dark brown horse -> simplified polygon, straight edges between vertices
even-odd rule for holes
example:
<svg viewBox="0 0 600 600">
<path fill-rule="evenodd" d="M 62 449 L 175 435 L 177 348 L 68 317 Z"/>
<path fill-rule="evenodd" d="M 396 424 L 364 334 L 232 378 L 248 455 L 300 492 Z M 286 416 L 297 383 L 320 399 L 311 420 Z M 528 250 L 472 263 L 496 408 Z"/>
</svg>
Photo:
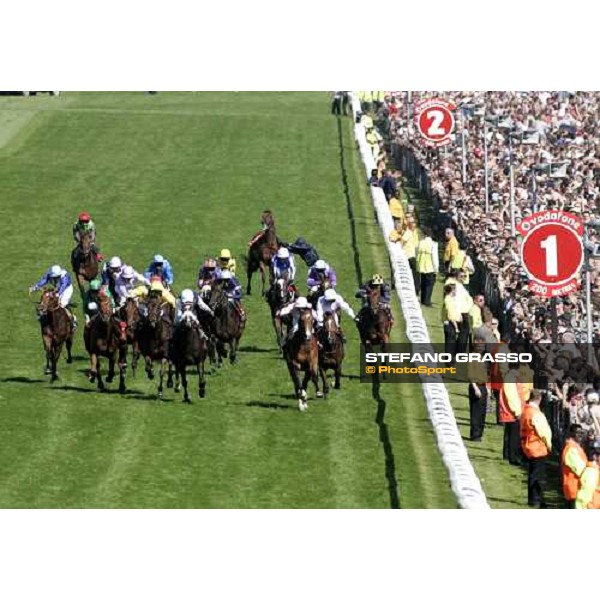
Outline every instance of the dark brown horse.
<svg viewBox="0 0 600 600">
<path fill-rule="evenodd" d="M 381 351 L 385 351 L 385 348 L 389 341 L 392 324 L 391 317 L 389 309 L 381 305 L 380 300 L 381 288 L 377 285 L 367 294 L 367 305 L 360 310 L 358 327 L 361 341 L 367 349 L 377 345 L 381 347 Z"/>
<path fill-rule="evenodd" d="M 204 399 L 206 388 L 205 368 L 204 364 L 207 356 L 207 347 L 206 340 L 200 327 L 188 310 L 183 314 L 179 323 L 174 332 L 171 344 L 171 359 L 176 371 L 177 382 L 175 391 L 179 391 L 179 378 L 183 386 L 184 394 L 183 402 L 191 403 L 188 387 L 186 366 L 195 366 L 198 374 L 199 382 L 199 397 Z"/>
<path fill-rule="evenodd" d="M 159 297 L 151 297 L 144 303 L 137 329 L 136 336 L 141 354 L 144 358 L 146 364 L 145 369 L 149 379 L 154 379 L 153 361 L 160 361 L 158 397 L 163 399 L 163 382 L 165 371 L 168 371 L 167 388 L 173 387 L 173 372 L 169 357 L 169 349 L 173 331 L 172 307 Z"/>
<path fill-rule="evenodd" d="M 341 389 L 341 378 L 342 364 L 345 354 L 344 346 L 342 336 L 334 314 L 330 312 L 326 312 L 323 319 L 323 326 L 320 331 L 319 340 L 319 369 L 323 385 L 323 391 L 326 396 L 329 392 L 329 385 L 326 374 L 328 370 L 333 370 L 335 379 L 334 388 Z"/>
<path fill-rule="evenodd" d="M 132 349 L 132 372 L 135 379 L 137 367 L 137 365 L 140 355 L 140 349 L 136 334 L 140 316 L 139 314 L 138 299 L 130 297 L 126 299 L 125 304 L 119 309 L 119 316 L 121 320 L 127 324 L 126 334 L 127 336 L 127 343 Z"/>
<path fill-rule="evenodd" d="M 85 282 L 90 282 L 98 276 L 99 269 L 99 265 L 96 252 L 93 249 L 91 233 L 86 231 L 82 236 L 80 242 L 71 253 L 71 262 L 73 271 L 76 277 L 80 293 L 83 297 L 85 290 Z"/>
<path fill-rule="evenodd" d="M 307 397 L 308 380 L 312 380 L 316 389 L 316 397 L 320 399 L 323 395 L 319 388 L 318 374 L 319 370 L 318 359 L 318 343 L 313 331 L 314 319 L 311 308 L 300 309 L 298 329 L 292 337 L 284 346 L 284 357 L 294 385 L 295 393 L 299 403 L 299 410 L 304 411 L 308 408 Z M 300 372 L 304 372 L 304 379 L 301 383 Z"/>
<path fill-rule="evenodd" d="M 265 210 L 261 216 L 261 221 L 266 229 L 260 239 L 255 242 L 251 243 L 248 253 L 247 262 L 247 285 L 246 294 L 251 295 L 251 284 L 252 276 L 255 271 L 260 270 L 262 283 L 262 294 L 264 294 L 266 281 L 265 274 L 265 270 L 270 269 L 271 260 L 278 250 L 278 243 L 276 234 L 274 218 L 270 210 Z"/>
<path fill-rule="evenodd" d="M 224 345 L 229 345 L 229 356 L 231 364 L 236 363 L 237 351 L 239 342 L 244 330 L 245 324 L 239 311 L 232 300 L 229 299 L 225 290 L 221 286 L 217 285 L 213 289 L 210 301 L 210 306 L 214 313 L 214 336 L 216 347 L 218 365 L 221 366 L 223 358 L 227 358 L 227 352 Z"/>
<path fill-rule="evenodd" d="M 57 365 L 64 344 L 67 351 L 67 363 L 72 363 L 71 351 L 74 333 L 72 322 L 67 310 L 60 305 L 58 292 L 47 290 L 43 292 L 41 300 L 37 307 L 37 313 L 39 317 L 44 348 L 46 355 L 46 368 L 45 373 L 51 375 L 51 382 L 58 380 Z"/>
<path fill-rule="evenodd" d="M 97 389 L 103 391 L 105 387 L 101 374 L 100 357 L 106 357 L 109 362 L 108 373 L 105 381 L 111 384 L 115 375 L 115 366 L 118 362 L 119 372 L 119 392 L 124 394 L 126 390 L 125 381 L 125 363 L 127 348 L 127 341 L 126 324 L 113 314 L 110 298 L 104 297 L 99 300 L 99 311 L 91 320 L 84 330 L 84 341 L 87 352 L 90 356 L 90 364 L 89 379 L 92 384 L 97 380 Z"/>
<path fill-rule="evenodd" d="M 295 299 L 295 293 L 289 289 L 289 276 L 287 272 L 283 272 L 281 278 L 274 280 L 266 295 L 266 299 L 270 307 L 273 326 L 275 330 L 278 347 L 281 348 L 284 337 L 283 328 L 282 317 L 276 313 L 287 304 Z"/>
</svg>

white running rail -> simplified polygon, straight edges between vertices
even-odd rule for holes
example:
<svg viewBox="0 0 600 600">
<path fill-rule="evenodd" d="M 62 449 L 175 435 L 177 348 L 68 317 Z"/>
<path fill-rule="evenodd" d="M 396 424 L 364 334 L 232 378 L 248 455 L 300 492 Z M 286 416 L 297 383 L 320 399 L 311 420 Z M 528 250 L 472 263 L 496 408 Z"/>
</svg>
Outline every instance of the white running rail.
<svg viewBox="0 0 600 600">
<path fill-rule="evenodd" d="M 480 482 L 473 468 L 457 425 L 446 386 L 441 383 L 423 383 L 422 386 L 429 416 L 435 432 L 438 446 L 444 463 L 448 471 L 452 489 L 461 508 L 476 509 L 486 509 L 490 508 Z M 397 293 L 406 325 L 407 336 L 411 343 L 419 345 L 419 352 L 433 352 L 426 324 L 415 292 L 412 272 L 405 254 L 399 245 L 389 241 L 389 234 L 394 228 L 393 220 L 383 192 L 380 188 L 371 186 L 371 196 L 390 256 Z M 372 152 L 366 140 L 365 127 L 359 123 L 355 123 L 354 133 L 368 178 L 376 167 Z M 354 119 L 361 110 L 359 99 L 353 93 L 352 104 Z"/>
</svg>

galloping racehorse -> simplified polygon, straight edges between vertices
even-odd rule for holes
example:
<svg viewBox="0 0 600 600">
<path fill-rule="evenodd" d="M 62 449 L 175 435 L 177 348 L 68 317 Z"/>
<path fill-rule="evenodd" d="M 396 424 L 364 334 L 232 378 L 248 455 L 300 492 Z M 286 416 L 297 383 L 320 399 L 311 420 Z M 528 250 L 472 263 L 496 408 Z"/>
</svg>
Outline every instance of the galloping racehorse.
<svg viewBox="0 0 600 600">
<path fill-rule="evenodd" d="M 150 297 L 144 306 L 144 310 L 140 311 L 141 315 L 136 334 L 141 354 L 144 358 L 146 363 L 145 369 L 149 379 L 154 379 L 153 361 L 160 361 L 158 397 L 163 398 L 163 382 L 165 370 L 168 370 L 167 388 L 173 387 L 173 374 L 169 358 L 169 347 L 173 332 L 173 324 L 170 307 L 162 302 L 162 298 Z"/>
<path fill-rule="evenodd" d="M 57 366 L 63 345 L 66 345 L 67 355 L 67 364 L 72 362 L 71 350 L 74 332 L 70 316 L 66 310 L 60 305 L 57 292 L 46 290 L 43 294 L 40 302 L 37 307 L 37 312 L 40 322 L 44 348 L 46 355 L 46 374 L 50 374 L 52 383 L 58 379 Z"/>
<path fill-rule="evenodd" d="M 265 210 L 261 216 L 261 221 L 266 228 L 266 230 L 260 240 L 250 246 L 247 259 L 247 280 L 248 278 L 246 293 L 251 295 L 251 284 L 252 276 L 255 271 L 260 270 L 262 282 L 262 294 L 265 294 L 265 269 L 270 269 L 271 260 L 278 250 L 278 243 L 276 234 L 274 218 L 270 210 Z"/>
<path fill-rule="evenodd" d="M 319 369 L 323 385 L 323 391 L 326 396 L 329 392 L 329 384 L 327 380 L 326 373 L 329 369 L 333 370 L 335 378 L 334 389 L 340 389 L 341 385 L 341 368 L 345 353 L 342 336 L 334 314 L 330 312 L 326 312 L 323 319 L 323 326 L 320 332 L 319 341 L 320 346 L 319 351 Z"/>
<path fill-rule="evenodd" d="M 125 393 L 125 361 L 127 349 L 127 341 L 126 324 L 113 314 L 110 299 L 105 297 L 99 300 L 99 312 L 91 320 L 84 330 L 84 341 L 86 349 L 90 357 L 90 364 L 89 379 L 92 384 L 97 378 L 97 387 L 100 391 L 105 389 L 101 374 L 100 363 L 100 356 L 106 357 L 109 362 L 108 372 L 106 382 L 112 383 L 115 373 L 115 365 L 118 361 L 119 371 L 119 393 Z"/>
<path fill-rule="evenodd" d="M 392 323 L 388 310 L 380 305 L 380 287 L 375 287 L 367 296 L 368 305 L 360 310 L 358 328 L 362 342 L 368 350 L 373 346 L 379 345 L 383 353 L 389 341 Z"/>
<path fill-rule="evenodd" d="M 283 272 L 281 278 L 274 280 L 266 295 L 266 299 L 270 307 L 273 326 L 275 330 L 278 347 L 281 348 L 284 337 L 283 330 L 282 317 L 277 315 L 277 312 L 284 306 L 295 299 L 295 293 L 289 289 L 289 276 L 287 272 Z"/>
<path fill-rule="evenodd" d="M 138 303 L 137 299 L 131 297 L 126 299 L 125 304 L 120 308 L 119 313 L 120 319 L 127 324 L 126 334 L 127 336 L 127 343 L 132 349 L 132 372 L 135 379 L 137 366 L 140 355 L 140 350 L 137 338 L 137 329 L 140 317 Z"/>
<path fill-rule="evenodd" d="M 181 320 L 174 332 L 171 345 L 171 359 L 176 371 L 177 378 L 176 391 L 179 391 L 179 377 L 183 385 L 184 393 L 183 402 L 191 403 L 188 387 L 186 368 L 189 364 L 195 366 L 199 377 L 199 395 L 201 399 L 205 397 L 206 382 L 204 365 L 207 354 L 207 345 L 200 328 L 193 318 L 190 312 L 186 311 L 182 316 Z"/>
<path fill-rule="evenodd" d="M 318 345 L 316 337 L 313 333 L 314 319 L 311 308 L 300 310 L 298 329 L 284 347 L 284 355 L 293 383 L 300 410 L 304 411 L 308 408 L 307 397 L 307 387 L 309 379 L 313 381 L 316 389 L 316 398 L 324 396 L 319 389 L 318 372 Z M 300 372 L 304 372 L 304 380 L 300 382 Z"/>
<path fill-rule="evenodd" d="M 85 232 L 82 237 L 80 242 L 73 250 L 71 256 L 71 264 L 76 277 L 80 293 L 83 297 L 85 290 L 85 282 L 89 282 L 98 276 L 99 269 L 99 265 L 96 253 L 92 249 L 91 233 Z"/>
<path fill-rule="evenodd" d="M 216 346 L 218 365 L 221 366 L 223 358 L 227 357 L 227 352 L 225 349 L 225 344 L 229 344 L 229 356 L 231 364 L 235 363 L 237 354 L 237 350 L 245 325 L 242 321 L 241 316 L 237 309 L 228 297 L 226 292 L 218 286 L 213 289 L 210 301 L 210 306 L 214 313 L 214 334 Z"/>
</svg>

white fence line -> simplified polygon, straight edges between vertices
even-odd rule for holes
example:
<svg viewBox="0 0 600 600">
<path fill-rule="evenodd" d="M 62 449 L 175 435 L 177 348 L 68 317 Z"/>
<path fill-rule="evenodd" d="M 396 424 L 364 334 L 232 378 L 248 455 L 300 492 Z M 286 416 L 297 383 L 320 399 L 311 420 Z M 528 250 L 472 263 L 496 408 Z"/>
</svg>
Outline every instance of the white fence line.
<svg viewBox="0 0 600 600">
<path fill-rule="evenodd" d="M 486 509 L 490 508 L 480 482 L 469 459 L 466 449 L 458 428 L 446 386 L 442 383 L 423 383 L 422 386 L 429 416 L 435 432 L 438 446 L 444 463 L 448 471 L 452 489 L 461 508 L 473 508 Z M 380 188 L 371 186 L 371 196 L 390 256 L 397 293 L 406 325 L 407 336 L 411 343 L 419 345 L 419 350 L 423 352 L 433 352 L 426 324 L 415 291 L 412 272 L 405 254 L 399 245 L 389 241 L 389 234 L 394 228 L 393 220 L 383 192 Z M 366 139 L 364 126 L 357 122 L 353 130 L 365 168 L 368 177 L 376 167 L 374 157 Z M 354 120 L 361 109 L 359 100 L 353 94 L 352 101 Z"/>
</svg>

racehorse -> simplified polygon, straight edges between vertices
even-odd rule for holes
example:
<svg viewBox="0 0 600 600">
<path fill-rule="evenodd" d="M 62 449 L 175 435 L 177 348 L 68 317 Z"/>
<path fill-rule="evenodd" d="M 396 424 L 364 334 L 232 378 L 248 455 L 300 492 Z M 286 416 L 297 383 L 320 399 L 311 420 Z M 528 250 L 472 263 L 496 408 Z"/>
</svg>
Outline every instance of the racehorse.
<svg viewBox="0 0 600 600">
<path fill-rule="evenodd" d="M 171 307 L 167 305 L 158 297 L 150 297 L 140 311 L 140 320 L 136 332 L 136 336 L 141 354 L 144 358 L 146 364 L 145 369 L 149 379 L 154 379 L 153 361 L 160 361 L 159 384 L 157 393 L 159 398 L 163 398 L 163 381 L 166 369 L 168 371 L 167 388 L 173 387 L 173 375 L 172 366 L 169 359 L 169 347 L 173 332 L 173 323 Z"/>
<path fill-rule="evenodd" d="M 334 314 L 328 311 L 324 315 L 322 328 L 319 337 L 319 369 L 323 385 L 323 391 L 326 396 L 329 392 L 329 384 L 327 380 L 326 373 L 329 369 L 333 370 L 335 379 L 334 388 L 341 389 L 341 368 L 345 353 L 341 332 Z"/>
<path fill-rule="evenodd" d="M 125 363 L 127 348 L 127 341 L 126 324 L 113 314 L 111 305 L 110 298 L 104 297 L 99 300 L 99 311 L 90 321 L 84 330 L 84 341 L 86 349 L 90 357 L 89 382 L 94 383 L 97 379 L 97 389 L 103 391 L 105 387 L 101 374 L 100 357 L 106 357 L 109 362 L 108 373 L 105 382 L 112 383 L 115 373 L 115 365 L 118 361 L 119 373 L 119 392 L 123 394 L 126 390 L 125 383 Z"/>
<path fill-rule="evenodd" d="M 202 330 L 207 337 L 206 343 L 207 345 L 207 352 L 210 360 L 211 368 L 217 366 L 217 359 L 215 333 L 214 318 L 207 312 L 196 308 L 196 315 L 199 321 Z M 210 306 L 210 302 L 212 294 L 212 286 L 207 284 L 203 286 L 200 292 L 200 296 L 205 303 Z"/>
<path fill-rule="evenodd" d="M 85 282 L 90 282 L 98 276 L 99 268 L 98 258 L 96 252 L 92 251 L 92 240 L 90 232 L 83 232 L 80 243 L 73 249 L 71 256 L 71 264 L 76 277 L 80 293 L 83 297 L 85 290 Z"/>
<path fill-rule="evenodd" d="M 225 344 L 229 344 L 229 356 L 231 364 L 235 363 L 237 355 L 237 350 L 245 325 L 237 308 L 234 304 L 228 297 L 226 291 L 219 286 L 216 286 L 211 293 L 210 306 L 214 313 L 214 336 L 216 344 L 216 348 L 218 365 L 221 366 L 223 358 L 227 357 L 227 352 L 225 349 Z"/>
<path fill-rule="evenodd" d="M 199 395 L 201 399 L 205 397 L 206 382 L 204 365 L 207 354 L 207 345 L 201 329 L 194 319 L 189 311 L 185 311 L 173 334 L 171 345 L 171 359 L 176 371 L 177 382 L 175 391 L 179 391 L 179 381 L 180 377 L 184 392 L 183 402 L 191 403 L 188 387 L 186 368 L 189 364 L 195 366 L 199 377 Z"/>
<path fill-rule="evenodd" d="M 135 379 L 137 366 L 140 355 L 140 349 L 136 334 L 140 316 L 139 311 L 138 302 L 136 298 L 129 297 L 126 300 L 124 305 L 120 308 L 119 313 L 120 319 L 127 324 L 126 334 L 127 336 L 127 343 L 132 349 L 132 372 Z"/>
<path fill-rule="evenodd" d="M 316 337 L 313 333 L 314 319 L 311 308 L 300 310 L 298 329 L 292 337 L 284 346 L 284 355 L 293 383 L 300 410 L 304 411 L 308 408 L 307 397 L 307 387 L 309 379 L 313 381 L 316 389 L 316 398 L 324 396 L 319 389 L 318 372 L 319 368 L 318 361 L 318 345 Z M 300 382 L 300 372 L 304 372 L 304 380 Z"/>
<path fill-rule="evenodd" d="M 381 291 L 380 287 L 376 287 L 368 293 L 367 298 L 368 304 L 360 310 L 358 328 L 362 343 L 368 349 L 376 345 L 380 346 L 383 353 L 389 341 L 392 323 L 389 310 L 380 305 L 380 299 Z"/>
<path fill-rule="evenodd" d="M 275 330 L 278 347 L 281 349 L 282 343 L 284 338 L 283 329 L 282 317 L 277 314 L 279 310 L 287 304 L 295 299 L 295 292 L 290 290 L 289 281 L 289 274 L 283 271 L 282 277 L 274 280 L 266 295 L 266 299 L 270 307 L 273 326 Z"/>
<path fill-rule="evenodd" d="M 57 365 L 64 344 L 67 351 L 67 363 L 72 363 L 71 351 L 74 333 L 72 322 L 70 316 L 65 308 L 60 305 L 58 292 L 47 290 L 43 292 L 41 300 L 37 307 L 37 313 L 39 317 L 44 348 L 46 355 L 46 366 L 45 373 L 51 375 L 51 382 L 58 380 Z"/>
<path fill-rule="evenodd" d="M 307 299 L 310 303 L 315 310 L 319 298 L 324 295 L 325 291 L 330 287 L 330 284 L 324 273 L 318 273 L 319 284 L 318 289 L 314 291 L 310 291 L 307 295 Z"/>
<path fill-rule="evenodd" d="M 247 285 L 246 294 L 251 295 L 251 284 L 252 276 L 255 271 L 260 270 L 262 282 L 262 294 L 265 294 L 265 269 L 270 269 L 271 260 L 278 250 L 278 243 L 276 234 L 274 218 L 270 210 L 265 210 L 261 216 L 261 221 L 266 229 L 261 237 L 256 243 L 252 243 L 248 251 L 247 264 Z"/>
</svg>

